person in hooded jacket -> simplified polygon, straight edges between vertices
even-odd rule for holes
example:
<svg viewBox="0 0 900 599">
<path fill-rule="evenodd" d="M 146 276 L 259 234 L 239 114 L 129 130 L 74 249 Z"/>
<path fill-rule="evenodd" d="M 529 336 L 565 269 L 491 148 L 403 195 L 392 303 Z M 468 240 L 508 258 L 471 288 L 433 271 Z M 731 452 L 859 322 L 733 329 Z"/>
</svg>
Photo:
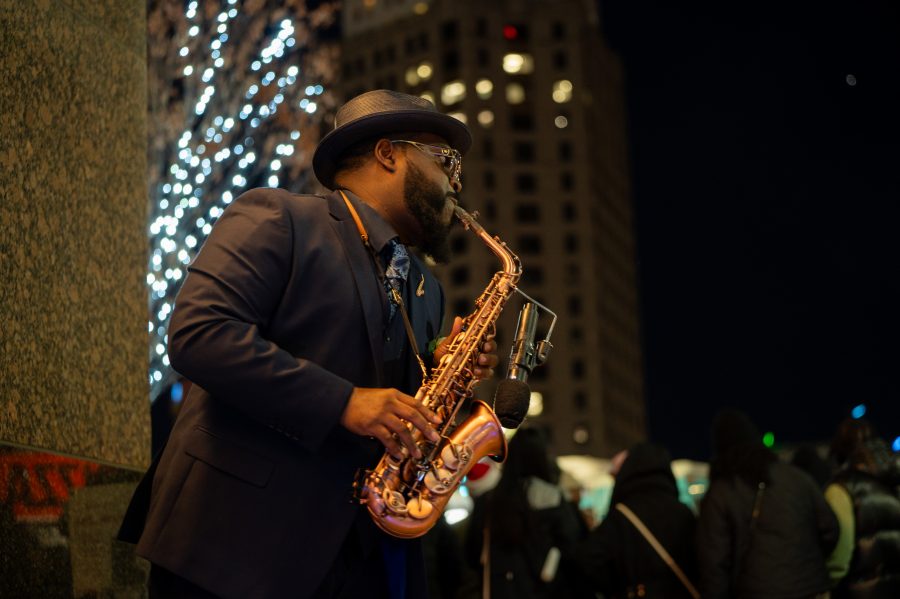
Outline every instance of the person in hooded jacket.
<svg viewBox="0 0 900 599">
<path fill-rule="evenodd" d="M 696 579 L 696 561 L 694 547 L 695 517 L 691 510 L 680 501 L 668 451 L 659 445 L 643 442 L 629 449 L 617 473 L 608 515 L 603 521 L 576 550 L 574 559 L 580 572 L 593 590 L 608 598 L 657 597 L 676 599 L 692 597 L 690 592 L 637 529 L 615 505 L 624 504 L 639 518 L 690 580 Z"/>
<path fill-rule="evenodd" d="M 825 561 L 837 541 L 839 524 L 818 485 L 808 474 L 793 466 L 779 462 L 775 454 L 762 444 L 762 437 L 747 415 L 737 410 L 729 409 L 717 413 L 713 425 L 714 458 L 711 465 L 709 489 L 701 504 L 697 535 L 701 593 L 704 599 L 730 598 L 745 599 L 792 599 L 826 597 L 830 586 Z"/>
</svg>

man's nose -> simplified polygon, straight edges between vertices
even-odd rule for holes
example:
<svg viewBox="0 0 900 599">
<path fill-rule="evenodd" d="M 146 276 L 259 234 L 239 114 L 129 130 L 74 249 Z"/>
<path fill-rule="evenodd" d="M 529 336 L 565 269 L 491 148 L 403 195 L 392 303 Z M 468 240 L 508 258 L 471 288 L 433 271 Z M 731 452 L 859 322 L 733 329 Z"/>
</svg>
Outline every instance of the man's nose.
<svg viewBox="0 0 900 599">
<path fill-rule="evenodd" d="M 455 193 L 460 193 L 462 189 L 462 185 L 460 180 L 451 178 L 450 183 L 452 188 Z"/>
</svg>

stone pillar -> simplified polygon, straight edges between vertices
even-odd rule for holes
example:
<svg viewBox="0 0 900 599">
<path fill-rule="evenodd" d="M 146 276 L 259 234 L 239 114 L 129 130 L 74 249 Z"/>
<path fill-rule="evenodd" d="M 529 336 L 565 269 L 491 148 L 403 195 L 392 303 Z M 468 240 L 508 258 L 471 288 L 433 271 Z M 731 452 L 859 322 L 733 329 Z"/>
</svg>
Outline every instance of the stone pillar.
<svg viewBox="0 0 900 599">
<path fill-rule="evenodd" d="M 124 466 L 143 468 L 149 460 L 150 432 L 147 372 L 146 217 L 146 6 L 142 0 L 0 0 L 0 444 L 23 446 Z"/>
</svg>

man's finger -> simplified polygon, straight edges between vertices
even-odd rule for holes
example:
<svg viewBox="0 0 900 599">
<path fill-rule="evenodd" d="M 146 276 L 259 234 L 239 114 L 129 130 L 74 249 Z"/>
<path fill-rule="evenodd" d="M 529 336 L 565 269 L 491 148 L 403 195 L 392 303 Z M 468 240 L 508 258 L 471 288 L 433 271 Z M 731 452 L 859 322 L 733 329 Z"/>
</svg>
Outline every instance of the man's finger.
<svg viewBox="0 0 900 599">
<path fill-rule="evenodd" d="M 398 411 L 398 416 L 410 422 L 414 427 L 418 429 L 431 441 L 437 443 L 440 439 L 440 437 L 427 420 L 435 415 L 423 405 L 419 404 L 413 407 L 402 406 L 404 408 Z"/>
<path fill-rule="evenodd" d="M 392 455 L 395 459 L 399 460 L 403 459 L 404 455 L 400 444 L 389 429 L 385 426 L 379 425 L 374 435 L 384 446 L 387 452 Z"/>
<path fill-rule="evenodd" d="M 416 459 L 421 458 L 421 452 L 412 437 L 406 423 L 402 420 L 398 418 L 390 418 L 386 425 L 392 432 L 393 439 L 403 444 L 408 450 L 410 454 Z"/>
<path fill-rule="evenodd" d="M 440 423 L 440 420 L 436 414 L 415 398 L 398 392 L 396 398 L 411 408 L 412 408 L 419 414 L 429 421 L 436 424 Z M 413 421 L 417 428 L 421 428 L 420 423 Z M 408 413 L 404 411 L 404 417 L 407 417 Z"/>
<path fill-rule="evenodd" d="M 496 366 L 499 362 L 499 357 L 495 354 L 480 354 L 478 360 L 478 365 L 492 368 Z"/>
<path fill-rule="evenodd" d="M 494 369 L 490 369 L 474 368 L 474 375 L 476 379 L 483 379 L 492 378 L 494 374 Z"/>
</svg>

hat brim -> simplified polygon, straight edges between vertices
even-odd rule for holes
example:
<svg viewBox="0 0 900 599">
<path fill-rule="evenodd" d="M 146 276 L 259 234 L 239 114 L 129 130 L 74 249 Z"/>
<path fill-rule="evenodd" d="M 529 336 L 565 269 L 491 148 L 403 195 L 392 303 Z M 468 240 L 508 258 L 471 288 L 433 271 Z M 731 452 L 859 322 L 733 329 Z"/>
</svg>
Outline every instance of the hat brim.
<svg viewBox="0 0 900 599">
<path fill-rule="evenodd" d="M 395 110 L 361 117 L 345 124 L 330 132 L 319 142 L 313 157 L 313 170 L 319 181 L 327 188 L 334 189 L 334 177 L 338 159 L 349 148 L 359 142 L 384 134 L 396 132 L 413 132 L 432 133 L 441 137 L 453 148 L 464 154 L 468 151 L 472 143 L 471 133 L 465 124 L 453 117 L 437 112 L 425 112 L 421 110 Z"/>
</svg>

